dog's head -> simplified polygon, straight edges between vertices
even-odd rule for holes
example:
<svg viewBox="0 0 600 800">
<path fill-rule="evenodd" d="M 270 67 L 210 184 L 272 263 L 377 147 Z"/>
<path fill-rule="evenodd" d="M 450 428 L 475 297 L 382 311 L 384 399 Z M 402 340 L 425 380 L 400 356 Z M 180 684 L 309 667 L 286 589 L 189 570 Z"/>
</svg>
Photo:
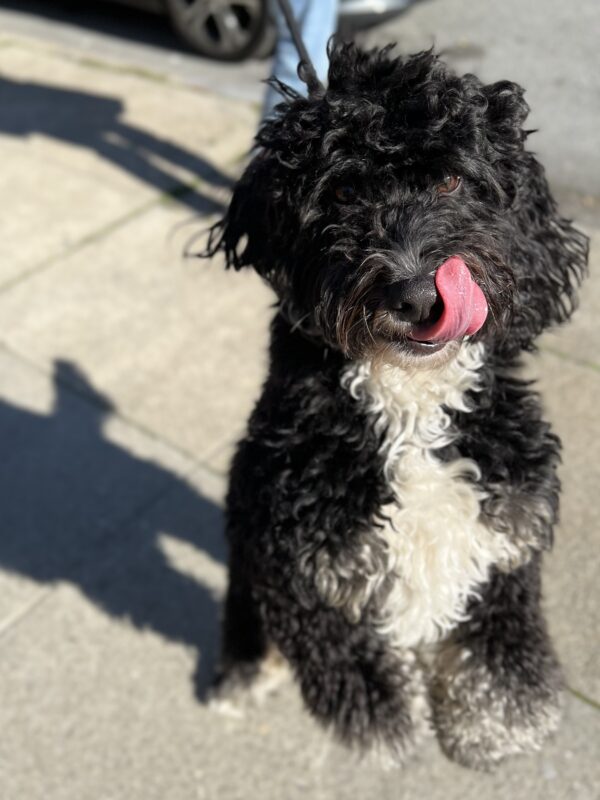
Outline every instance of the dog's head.
<svg viewBox="0 0 600 800">
<path fill-rule="evenodd" d="M 505 81 L 485 86 L 474 76 L 457 77 L 430 51 L 405 59 L 391 57 L 390 48 L 365 52 L 350 44 L 331 48 L 328 89 L 305 98 L 280 85 L 283 97 L 274 117 L 263 125 L 257 138 L 260 149 L 236 186 L 227 216 L 213 228 L 208 253 L 223 249 L 229 266 L 252 265 L 276 290 L 284 315 L 310 335 L 319 337 L 351 358 L 380 356 L 409 364 L 433 364 L 452 356 L 464 336 L 479 337 L 508 355 L 533 346 L 533 340 L 547 326 L 567 319 L 574 306 L 575 289 L 585 269 L 587 239 L 559 217 L 539 162 L 523 148 L 527 133 L 522 126 L 528 111 L 520 86 Z"/>
</svg>

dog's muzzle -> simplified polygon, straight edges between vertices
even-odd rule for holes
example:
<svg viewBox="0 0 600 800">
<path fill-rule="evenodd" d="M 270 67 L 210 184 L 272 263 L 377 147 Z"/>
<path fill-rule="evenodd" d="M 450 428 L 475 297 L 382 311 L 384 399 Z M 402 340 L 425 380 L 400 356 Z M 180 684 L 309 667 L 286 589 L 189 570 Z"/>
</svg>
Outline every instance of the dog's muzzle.
<svg viewBox="0 0 600 800">
<path fill-rule="evenodd" d="M 397 320 L 410 324 L 409 338 L 417 342 L 436 344 L 456 340 L 475 333 L 484 325 L 488 312 L 487 301 L 481 289 L 473 279 L 469 270 L 462 258 L 453 255 L 441 265 L 435 273 L 396 282 L 388 287 L 386 298 L 387 304 Z"/>
</svg>

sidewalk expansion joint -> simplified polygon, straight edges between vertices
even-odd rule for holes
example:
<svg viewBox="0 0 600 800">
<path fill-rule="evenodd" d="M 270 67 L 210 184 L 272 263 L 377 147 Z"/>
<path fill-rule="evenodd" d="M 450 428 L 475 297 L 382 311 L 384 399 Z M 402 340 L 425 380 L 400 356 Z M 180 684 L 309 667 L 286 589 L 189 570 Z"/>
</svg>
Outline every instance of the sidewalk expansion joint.
<svg viewBox="0 0 600 800">
<path fill-rule="evenodd" d="M 142 216 L 149 211 L 161 205 L 173 202 L 177 202 L 196 190 L 210 185 L 201 178 L 189 181 L 177 183 L 169 189 L 159 193 L 147 201 L 86 235 L 71 245 L 0 285 L 0 295 L 55 266 L 64 260 L 80 251 L 90 244 L 101 240 L 110 234 Z M 230 166 L 239 157 L 237 156 L 232 161 L 228 161 L 225 166 Z"/>
<path fill-rule="evenodd" d="M 565 687 L 569 693 L 577 699 L 587 705 L 596 710 L 596 711 L 600 711 L 600 703 L 594 699 L 589 697 L 585 694 L 577 690 L 570 686 Z"/>
<path fill-rule="evenodd" d="M 64 259 L 78 252 L 90 244 L 97 241 L 142 215 L 160 202 L 162 198 L 161 194 L 100 227 L 86 235 L 71 245 L 11 279 L 0 285 L 0 294 L 4 293 L 58 264 Z"/>
<path fill-rule="evenodd" d="M 108 73 L 134 77 L 157 84 L 167 85 L 175 89 L 190 93 L 205 95 L 223 99 L 223 95 L 207 86 L 187 83 L 176 76 L 133 64 L 125 60 L 93 57 L 86 54 L 84 50 L 76 45 L 65 43 L 49 43 L 35 36 L 14 33 L 8 37 L 3 37 L 0 41 L 0 46 L 21 48 L 28 51 L 37 51 L 52 57 L 68 61 L 82 67 Z M 236 98 L 230 102 L 244 103 L 252 107 L 261 107 L 260 103 L 242 98 Z"/>
<path fill-rule="evenodd" d="M 14 629 L 51 595 L 55 589 L 52 585 L 43 589 L 28 602 L 14 613 L 0 623 L 0 647 L 3 638 Z"/>
<path fill-rule="evenodd" d="M 157 432 L 100 400 L 78 385 L 65 379 L 61 376 L 52 375 L 49 369 L 16 349 L 5 341 L 0 340 L 0 346 L 6 353 L 20 361 L 28 367 L 43 375 L 56 381 L 62 389 L 71 393 L 89 405 L 110 412 L 111 418 L 115 419 L 142 434 L 152 441 L 164 446 L 190 462 L 190 469 L 186 471 L 186 475 L 191 475 L 199 469 L 215 477 L 224 478 L 223 472 L 206 463 L 205 459 L 210 458 L 214 453 L 214 449 L 209 450 L 207 454 L 201 458 L 196 454 L 165 438 Z"/>
<path fill-rule="evenodd" d="M 565 353 L 553 347 L 548 347 L 547 345 L 543 345 L 539 348 L 541 352 L 550 354 L 559 359 L 596 372 L 600 372 L 600 364 Z"/>
</svg>

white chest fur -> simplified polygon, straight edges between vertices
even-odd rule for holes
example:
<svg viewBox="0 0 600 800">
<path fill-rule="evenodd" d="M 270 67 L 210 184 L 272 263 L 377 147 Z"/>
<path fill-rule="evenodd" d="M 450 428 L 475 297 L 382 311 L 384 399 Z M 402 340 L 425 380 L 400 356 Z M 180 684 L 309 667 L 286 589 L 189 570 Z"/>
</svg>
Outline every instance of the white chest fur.
<svg viewBox="0 0 600 800">
<path fill-rule="evenodd" d="M 371 533 L 386 542 L 388 589 L 377 620 L 378 628 L 398 646 L 408 647 L 435 641 L 464 618 L 467 602 L 486 579 L 491 565 L 506 558 L 511 548 L 505 537 L 485 526 L 480 519 L 480 503 L 484 495 L 470 478 L 478 477 L 478 466 L 467 458 L 444 463 L 436 455 L 436 451 L 452 442 L 454 435 L 447 409 L 466 410 L 465 392 L 477 388 L 478 373 L 482 360 L 482 346 L 465 344 L 456 359 L 436 370 L 408 372 L 388 366 L 373 370 L 370 363 L 353 364 L 344 375 L 343 384 L 356 399 L 363 403 L 375 418 L 375 425 L 384 434 L 385 475 L 397 500 L 383 510 L 389 522 Z"/>
</svg>

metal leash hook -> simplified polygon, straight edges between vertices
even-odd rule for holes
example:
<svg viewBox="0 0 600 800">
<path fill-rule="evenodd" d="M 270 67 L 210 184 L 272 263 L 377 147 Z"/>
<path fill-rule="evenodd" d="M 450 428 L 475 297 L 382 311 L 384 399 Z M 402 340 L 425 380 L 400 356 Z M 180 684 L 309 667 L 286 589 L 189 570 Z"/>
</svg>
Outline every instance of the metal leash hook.
<svg viewBox="0 0 600 800">
<path fill-rule="evenodd" d="M 323 85 L 319 79 L 311 59 L 306 49 L 297 21 L 289 4 L 288 0 L 278 0 L 279 6 L 284 16 L 300 58 L 300 65 L 304 67 L 303 73 L 299 71 L 300 78 L 305 82 L 310 93 L 324 89 Z"/>
</svg>

